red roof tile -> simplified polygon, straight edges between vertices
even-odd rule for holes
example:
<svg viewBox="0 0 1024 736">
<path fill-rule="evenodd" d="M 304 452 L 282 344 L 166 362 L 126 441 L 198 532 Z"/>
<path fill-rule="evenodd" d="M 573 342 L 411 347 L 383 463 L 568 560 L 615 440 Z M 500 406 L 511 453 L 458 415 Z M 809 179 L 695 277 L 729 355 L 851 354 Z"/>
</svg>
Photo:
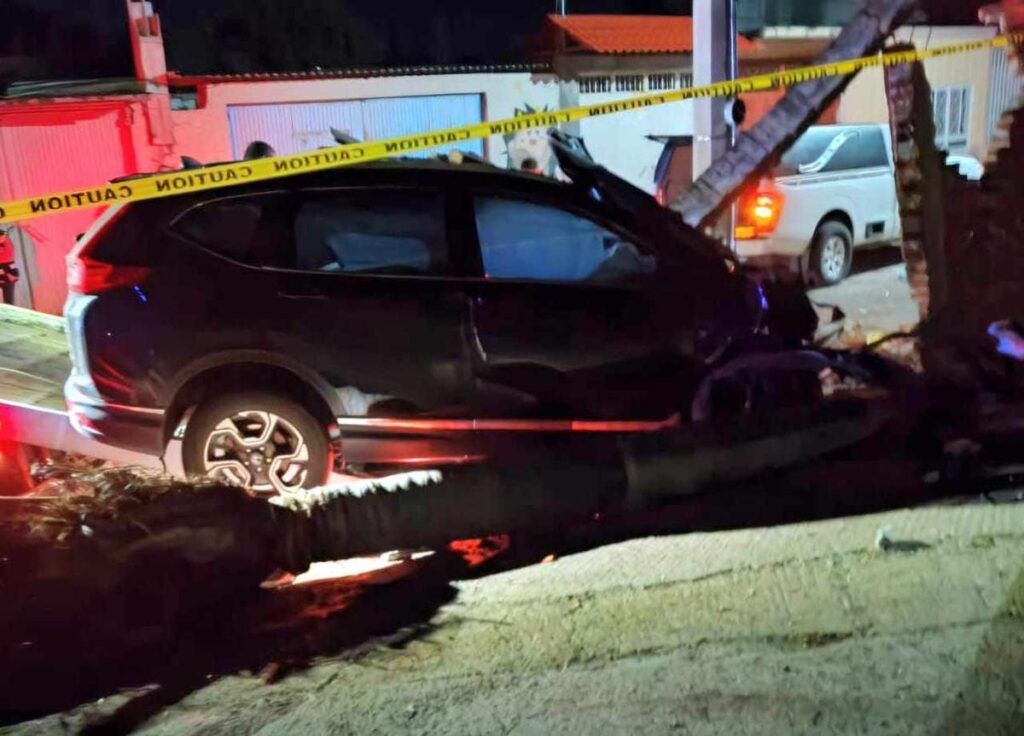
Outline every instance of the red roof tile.
<svg viewBox="0 0 1024 736">
<path fill-rule="evenodd" d="M 565 16 L 550 14 L 547 20 L 567 35 L 567 50 L 593 53 L 616 54 L 690 53 L 693 49 L 693 29 L 692 18 L 683 16 L 619 15 L 569 15 Z M 740 36 L 737 47 L 741 50 L 751 48 L 754 44 Z"/>
</svg>

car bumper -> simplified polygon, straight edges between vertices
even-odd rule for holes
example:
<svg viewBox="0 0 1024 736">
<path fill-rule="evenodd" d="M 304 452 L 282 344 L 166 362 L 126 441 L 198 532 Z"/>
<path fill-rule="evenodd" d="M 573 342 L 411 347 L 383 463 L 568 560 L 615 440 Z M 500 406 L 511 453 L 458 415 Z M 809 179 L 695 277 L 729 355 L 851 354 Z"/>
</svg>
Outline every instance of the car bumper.
<svg viewBox="0 0 1024 736">
<path fill-rule="evenodd" d="M 775 238 L 765 239 L 736 240 L 736 254 L 743 260 L 756 258 L 775 257 L 799 257 L 807 248 L 807 243 L 799 240 Z"/>
<path fill-rule="evenodd" d="M 98 397 L 90 379 L 72 375 L 65 384 L 65 396 L 70 420 L 73 427 L 80 434 L 90 439 L 124 449 L 156 456 L 162 456 L 165 450 L 164 433 L 165 412 L 161 409 L 133 407 L 109 403 Z"/>
</svg>

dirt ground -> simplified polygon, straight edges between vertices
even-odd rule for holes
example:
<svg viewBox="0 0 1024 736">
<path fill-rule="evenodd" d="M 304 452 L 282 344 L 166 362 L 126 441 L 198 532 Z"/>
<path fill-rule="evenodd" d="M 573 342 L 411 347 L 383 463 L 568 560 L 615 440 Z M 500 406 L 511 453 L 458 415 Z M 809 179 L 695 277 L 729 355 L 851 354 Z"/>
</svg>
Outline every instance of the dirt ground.
<svg viewBox="0 0 1024 736">
<path fill-rule="evenodd" d="M 393 572 L 343 593 L 361 601 L 350 618 L 325 618 L 322 625 L 354 629 L 308 661 L 273 665 L 229 668 L 184 683 L 116 692 L 71 710 L 2 728 L 0 734 L 102 733 L 189 734 L 437 734 L 660 733 L 1024 734 L 1024 504 L 950 503 L 852 517 L 785 523 L 810 516 L 793 498 L 761 499 L 762 509 L 749 509 L 738 497 L 722 501 L 707 532 L 673 533 L 693 525 L 668 523 L 658 536 L 626 532 L 627 542 L 582 545 L 585 551 L 523 566 L 471 579 L 440 572 L 431 557 L 405 566 L 406 578 L 391 583 Z M 917 315 L 899 265 L 885 262 L 884 251 L 841 286 L 815 293 L 817 300 L 838 304 L 867 333 L 909 327 Z M 901 506 L 909 500 L 874 498 L 871 482 L 856 490 L 868 508 Z M 857 506 L 848 500 L 813 516 L 837 516 Z M 54 661 L 55 679 L 69 665 Z M 227 615 L 213 630 L 236 623 Z"/>
</svg>

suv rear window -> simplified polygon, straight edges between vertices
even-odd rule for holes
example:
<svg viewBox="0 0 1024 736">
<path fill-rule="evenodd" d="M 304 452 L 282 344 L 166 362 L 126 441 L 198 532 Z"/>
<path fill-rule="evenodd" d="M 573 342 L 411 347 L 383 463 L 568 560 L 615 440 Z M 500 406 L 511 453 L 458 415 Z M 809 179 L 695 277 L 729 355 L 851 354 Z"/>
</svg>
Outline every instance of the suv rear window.
<svg viewBox="0 0 1024 736">
<path fill-rule="evenodd" d="M 296 267 L 303 270 L 388 275 L 443 275 L 449 272 L 449 264 L 443 194 L 432 192 L 389 190 L 362 190 L 358 191 L 318 192 L 308 194 L 296 213 L 294 223 Z"/>
<path fill-rule="evenodd" d="M 856 127 L 836 126 L 810 127 L 783 156 L 780 165 L 773 174 L 777 177 L 805 174 L 824 173 L 888 166 L 885 138 L 880 128 L 873 126 Z"/>
<path fill-rule="evenodd" d="M 177 211 L 177 205 L 168 200 L 154 200 L 128 204 L 114 205 L 105 210 L 86 232 L 78 236 L 77 252 L 108 264 L 123 266 L 151 266 L 164 250 L 159 234 L 169 218 Z"/>
<path fill-rule="evenodd" d="M 173 224 L 173 229 L 218 254 L 235 261 L 258 266 L 286 266 L 290 260 L 291 242 L 289 225 L 291 205 L 288 195 L 281 193 L 269 193 L 218 199 L 190 209 Z"/>
</svg>

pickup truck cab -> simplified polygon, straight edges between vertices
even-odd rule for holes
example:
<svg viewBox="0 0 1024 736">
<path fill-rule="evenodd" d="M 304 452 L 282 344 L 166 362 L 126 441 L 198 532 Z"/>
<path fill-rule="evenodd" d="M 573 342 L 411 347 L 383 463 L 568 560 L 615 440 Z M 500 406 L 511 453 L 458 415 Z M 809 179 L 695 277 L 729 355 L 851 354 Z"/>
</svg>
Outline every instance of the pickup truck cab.
<svg viewBox="0 0 1024 736">
<path fill-rule="evenodd" d="M 808 129 L 784 155 L 779 166 L 755 188 L 742 197 L 738 209 L 736 236 L 738 256 L 745 260 L 786 257 L 797 260 L 808 284 L 818 286 L 838 283 L 849 273 L 854 247 L 888 244 L 899 240 L 901 232 L 890 132 L 885 125 L 816 125 Z"/>
</svg>

